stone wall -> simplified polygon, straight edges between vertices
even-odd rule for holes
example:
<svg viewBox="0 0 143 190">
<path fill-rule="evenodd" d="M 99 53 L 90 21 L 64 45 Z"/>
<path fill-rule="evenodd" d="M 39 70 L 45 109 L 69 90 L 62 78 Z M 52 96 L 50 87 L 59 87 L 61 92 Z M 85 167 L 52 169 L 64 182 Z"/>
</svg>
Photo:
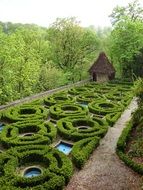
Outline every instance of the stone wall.
<svg viewBox="0 0 143 190">
<path fill-rule="evenodd" d="M 20 104 L 25 103 L 41 98 L 54 93 L 60 91 L 70 88 L 74 87 L 75 86 L 82 85 L 90 81 L 89 80 L 88 78 L 87 80 L 83 80 L 76 83 L 64 86 L 62 86 L 58 88 L 50 90 L 40 93 L 30 96 L 29 96 L 25 98 L 14 101 L 9 103 L 5 105 L 1 105 L 0 108 L 0 110 L 3 110 L 10 107 L 15 106 Z"/>
</svg>

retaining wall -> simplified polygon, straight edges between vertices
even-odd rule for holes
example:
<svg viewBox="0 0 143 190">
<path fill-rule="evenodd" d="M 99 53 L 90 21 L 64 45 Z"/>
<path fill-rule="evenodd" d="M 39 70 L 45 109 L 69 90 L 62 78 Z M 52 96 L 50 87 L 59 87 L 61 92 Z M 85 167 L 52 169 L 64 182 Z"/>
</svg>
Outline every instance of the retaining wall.
<svg viewBox="0 0 143 190">
<path fill-rule="evenodd" d="M 76 86 L 78 86 L 86 83 L 90 81 L 90 79 L 86 79 L 88 80 L 83 80 L 76 83 L 71 84 L 64 86 L 62 86 L 58 88 L 50 90 L 43 92 L 30 96 L 26 97 L 22 99 L 17 100 L 9 103 L 5 105 L 1 105 L 0 107 L 0 111 L 1 110 L 14 106 L 24 103 L 32 101 L 43 97 L 54 93 L 60 91 Z"/>
</svg>

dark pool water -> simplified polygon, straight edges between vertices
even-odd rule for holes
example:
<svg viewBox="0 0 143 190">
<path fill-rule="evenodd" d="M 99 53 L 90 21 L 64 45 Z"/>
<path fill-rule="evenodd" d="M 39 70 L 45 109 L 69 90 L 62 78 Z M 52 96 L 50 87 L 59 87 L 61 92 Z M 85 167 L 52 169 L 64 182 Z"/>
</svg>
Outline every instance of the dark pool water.
<svg viewBox="0 0 143 190">
<path fill-rule="evenodd" d="M 0 132 L 3 130 L 4 126 L 4 124 L 0 123 Z"/>
<path fill-rule="evenodd" d="M 27 178 L 39 176 L 41 174 L 41 170 L 38 168 L 30 168 L 26 170 L 24 174 L 24 177 L 28 177 Z"/>
</svg>

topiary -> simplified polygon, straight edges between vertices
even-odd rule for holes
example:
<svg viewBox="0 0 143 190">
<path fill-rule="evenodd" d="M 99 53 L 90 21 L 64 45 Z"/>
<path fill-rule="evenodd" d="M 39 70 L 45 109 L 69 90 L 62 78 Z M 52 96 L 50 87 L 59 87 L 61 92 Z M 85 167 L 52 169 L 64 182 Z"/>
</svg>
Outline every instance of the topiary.
<svg viewBox="0 0 143 190">
<path fill-rule="evenodd" d="M 34 144 L 50 144 L 56 136 L 57 134 L 57 130 L 55 126 L 50 122 L 45 122 L 38 120 L 40 121 L 34 120 L 36 121 L 31 120 L 33 121 L 23 122 L 17 122 L 10 125 L 6 125 L 2 131 L 0 135 L 0 138 L 1 142 L 4 146 L 4 147 L 8 148 L 12 146 L 16 146 Z"/>
<path fill-rule="evenodd" d="M 97 122 L 91 119 L 92 118 L 78 117 L 67 117 L 58 121 L 57 124 L 59 134 L 65 138 L 65 139 L 69 139 L 75 141 L 81 140 L 81 139 L 89 137 L 98 136 L 103 137 L 106 133 L 108 129 L 107 126 L 103 125 L 101 125 Z"/>
<path fill-rule="evenodd" d="M 86 115 L 88 113 L 88 109 L 86 109 L 86 108 L 79 105 L 68 103 L 69 104 L 63 103 L 65 104 L 57 104 L 53 106 L 51 106 L 49 110 L 50 116 L 54 119 L 58 119 L 69 116 L 76 116 L 74 115 L 79 116 Z"/>
<path fill-rule="evenodd" d="M 20 121 L 29 120 L 44 119 L 48 117 L 48 113 L 47 109 L 46 109 L 42 106 L 33 105 L 27 104 L 29 105 L 23 105 L 16 107 L 10 108 L 3 112 L 2 115 L 2 119 L 3 119 L 10 122 L 15 122 Z"/>
<path fill-rule="evenodd" d="M 38 190 L 43 189 L 48 190 L 63 189 L 63 187 L 69 180 L 72 175 L 73 171 L 72 163 L 71 162 L 69 158 L 67 157 L 62 153 L 55 149 L 51 147 L 39 145 L 37 146 L 32 145 L 34 146 L 29 145 L 31 146 L 26 146 L 14 148 L 12 148 L 7 151 L 3 153 L 1 153 L 0 160 L 0 168 L 1 172 L 0 177 L 0 185 L 1 189 L 9 189 L 20 190 L 20 189 L 31 190 L 29 189 Z M 34 177 L 32 177 L 28 178 L 23 176 L 23 169 L 30 166 L 36 166 L 40 167 L 42 171 L 41 175 Z"/>
</svg>

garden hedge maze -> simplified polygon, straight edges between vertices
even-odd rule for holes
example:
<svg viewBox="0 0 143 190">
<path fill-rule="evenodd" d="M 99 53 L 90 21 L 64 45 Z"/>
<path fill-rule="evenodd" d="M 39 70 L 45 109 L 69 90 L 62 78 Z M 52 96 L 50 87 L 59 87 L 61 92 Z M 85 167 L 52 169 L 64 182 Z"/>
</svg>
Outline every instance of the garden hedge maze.
<svg viewBox="0 0 143 190">
<path fill-rule="evenodd" d="M 131 92 L 132 83 L 109 83 L 105 84 L 89 83 L 83 86 L 72 88 L 66 91 L 59 92 L 44 98 L 38 100 L 5 110 L 0 112 L 0 189 L 3 190 L 42 190 L 58 190 L 63 189 L 70 179 L 74 171 L 74 167 L 81 169 L 91 154 L 99 144 L 100 140 L 107 132 L 109 127 L 112 127 L 131 100 L 133 96 Z M 72 145 L 71 152 L 67 155 L 62 152 L 57 148 L 57 143 L 63 141 L 64 145 L 69 143 Z"/>
</svg>

